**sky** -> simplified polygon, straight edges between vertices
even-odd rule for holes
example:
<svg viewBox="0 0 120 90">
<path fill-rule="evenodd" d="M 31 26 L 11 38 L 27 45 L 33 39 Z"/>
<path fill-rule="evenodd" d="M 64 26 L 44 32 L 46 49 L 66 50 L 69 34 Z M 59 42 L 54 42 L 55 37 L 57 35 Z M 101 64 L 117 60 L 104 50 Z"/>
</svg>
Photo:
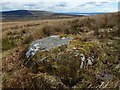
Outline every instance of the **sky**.
<svg viewBox="0 0 120 90">
<path fill-rule="evenodd" d="M 84 13 L 100 12 L 117 12 L 118 10 L 118 4 L 119 0 L 2 0 L 2 2 L 0 2 L 0 6 L 2 6 L 1 10 L 0 11 L 4 11 L 17 10 L 40 10 L 49 11 L 61 13 L 69 12 Z"/>
</svg>

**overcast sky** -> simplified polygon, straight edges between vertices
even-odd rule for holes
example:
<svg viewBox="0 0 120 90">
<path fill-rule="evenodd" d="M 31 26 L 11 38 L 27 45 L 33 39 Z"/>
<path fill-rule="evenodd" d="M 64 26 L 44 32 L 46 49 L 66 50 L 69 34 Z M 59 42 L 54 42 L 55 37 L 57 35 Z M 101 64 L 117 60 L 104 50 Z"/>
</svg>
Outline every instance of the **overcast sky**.
<svg viewBox="0 0 120 90">
<path fill-rule="evenodd" d="M 47 11 L 60 12 L 76 12 L 80 13 L 93 12 L 114 12 L 118 11 L 118 4 L 119 0 L 18 0 L 20 1 L 16 0 L 2 0 L 2 2 L 0 2 L 0 4 L 2 7 L 1 11 L 17 10 L 43 10 Z"/>
</svg>

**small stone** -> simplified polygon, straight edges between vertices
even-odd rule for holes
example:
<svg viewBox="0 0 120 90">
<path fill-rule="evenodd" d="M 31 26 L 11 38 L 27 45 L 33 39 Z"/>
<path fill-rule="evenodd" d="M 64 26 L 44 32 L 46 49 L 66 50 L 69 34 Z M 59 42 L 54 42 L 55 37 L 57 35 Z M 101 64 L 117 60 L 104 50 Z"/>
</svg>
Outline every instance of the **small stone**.
<svg viewBox="0 0 120 90">
<path fill-rule="evenodd" d="M 82 60 L 80 67 L 81 68 L 83 68 L 83 62 Z"/>
<path fill-rule="evenodd" d="M 63 39 L 65 39 L 65 37 L 60 38 Z"/>
<path fill-rule="evenodd" d="M 73 47 L 73 49 L 76 49 L 76 47 Z"/>
<path fill-rule="evenodd" d="M 92 65 L 92 61 L 90 59 L 86 59 L 88 60 L 88 65 Z"/>
</svg>

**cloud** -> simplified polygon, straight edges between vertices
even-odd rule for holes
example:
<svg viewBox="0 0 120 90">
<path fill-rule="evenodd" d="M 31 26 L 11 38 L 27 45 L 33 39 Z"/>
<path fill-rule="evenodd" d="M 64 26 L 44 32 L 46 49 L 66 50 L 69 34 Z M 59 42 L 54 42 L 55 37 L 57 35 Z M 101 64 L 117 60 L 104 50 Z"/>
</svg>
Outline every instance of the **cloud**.
<svg viewBox="0 0 120 90">
<path fill-rule="evenodd" d="M 2 0 L 2 2 L 41 2 L 39 1 L 44 2 L 92 2 L 90 1 L 95 2 L 119 2 L 119 0 Z"/>
<path fill-rule="evenodd" d="M 84 7 L 87 6 L 85 7 L 90 6 L 102 6 L 109 3 L 110 2 L 89 2 L 85 3 L 77 6 L 80 7 Z"/>
<path fill-rule="evenodd" d="M 47 11 L 60 12 L 92 12 L 103 11 L 101 12 L 108 11 L 116 11 L 118 7 L 117 6 L 118 0 L 4 0 L 2 3 L 2 11 L 9 10 L 21 10 L 19 9 L 24 10 L 24 9 L 29 10 L 43 10 Z"/>
<path fill-rule="evenodd" d="M 85 4 L 92 4 L 93 5 L 97 3 L 95 2 L 88 2 Z"/>
<path fill-rule="evenodd" d="M 26 3 L 28 4 L 24 4 L 24 6 L 31 6 L 29 7 L 33 6 L 36 6 L 36 4 L 32 3 Z"/>
<path fill-rule="evenodd" d="M 67 2 L 58 2 L 60 3 L 56 4 L 56 6 L 61 7 L 65 7 L 67 4 Z"/>
</svg>

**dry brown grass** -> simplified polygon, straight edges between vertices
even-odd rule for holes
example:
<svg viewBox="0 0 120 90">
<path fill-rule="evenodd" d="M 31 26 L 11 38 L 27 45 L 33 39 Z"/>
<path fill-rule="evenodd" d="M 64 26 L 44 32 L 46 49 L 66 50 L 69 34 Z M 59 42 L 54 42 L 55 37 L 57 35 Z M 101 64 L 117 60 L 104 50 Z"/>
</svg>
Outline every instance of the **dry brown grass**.
<svg viewBox="0 0 120 90">
<path fill-rule="evenodd" d="M 20 22 L 3 22 L 3 37 L 2 35 L 3 42 L 3 49 L 2 47 L 3 52 L 7 52 L 9 54 L 5 55 L 4 56 L 3 60 L 4 83 L 4 87 L 31 87 L 29 86 L 34 87 L 36 80 L 34 80 L 30 77 L 32 76 L 30 72 L 27 68 L 23 66 L 23 63 L 19 55 L 23 55 L 23 54 L 25 50 L 29 45 L 32 41 L 52 35 L 57 35 L 61 34 L 62 35 L 67 34 L 71 34 L 77 37 L 74 38 L 76 39 L 83 42 L 90 42 L 94 41 L 98 42 L 101 40 L 104 44 L 105 42 L 105 47 L 103 44 L 103 48 L 106 48 L 106 52 L 108 49 L 106 46 L 106 41 L 105 41 L 109 36 L 108 28 L 112 28 L 116 26 L 117 26 L 118 22 L 117 21 L 118 15 L 116 14 L 111 14 L 109 15 L 99 15 L 88 17 L 84 17 L 67 19 L 49 20 L 41 20 L 26 22 L 28 21 Z M 84 88 L 84 84 L 89 83 L 90 82 L 84 82 L 84 80 L 83 79 L 83 83 L 77 85 L 83 85 Z M 90 74 L 92 75 L 90 70 L 84 75 Z M 16 49 L 20 46 L 23 49 Z M 99 68 L 103 69 L 102 68 L 100 65 L 96 70 Z M 67 70 L 63 68 L 65 67 L 61 67 L 61 71 L 62 69 Z M 91 85 L 95 82 L 91 82 L 90 86 Z M 98 63 L 100 64 L 104 62 L 105 61 Z M 113 31 L 113 33 L 116 33 L 116 31 Z M 86 76 L 85 78 L 90 78 Z M 106 30 L 107 31 L 102 31 L 102 30 Z M 24 51 L 19 51 L 19 50 L 23 50 Z M 40 80 L 38 80 L 40 83 L 41 77 Z M 11 51 L 10 53 L 7 51 Z M 114 71 L 116 75 L 116 71 Z M 112 56 L 111 56 L 112 58 L 114 57 Z M 71 71 L 70 74 L 72 74 Z M 92 77 L 94 77 L 93 76 L 89 76 Z M 35 77 L 34 77 L 35 79 L 37 78 Z M 43 88 L 45 86 L 44 84 Z M 114 17 L 116 18 L 111 18 Z M 70 62 L 73 63 L 75 62 Z M 48 76 L 50 75 L 45 75 Z M 95 80 L 90 80 L 93 81 Z M 114 81 L 117 82 L 119 81 Z"/>
<path fill-rule="evenodd" d="M 19 45 L 19 43 L 24 44 L 27 42 L 27 45 L 30 41 L 34 40 L 48 36 L 52 35 L 61 34 L 80 34 L 82 32 L 87 32 L 93 30 L 95 31 L 95 35 L 96 34 L 100 33 L 98 32 L 100 28 L 114 28 L 112 27 L 117 26 L 118 22 L 117 24 L 118 14 L 116 13 L 114 14 L 96 15 L 97 16 L 74 18 L 66 19 L 44 20 L 31 21 L 17 22 L 3 22 L 2 27 L 3 25 L 3 41 L 5 41 L 9 43 L 5 43 L 11 45 L 8 48 L 8 49 L 13 47 L 11 46 Z M 30 40 L 27 39 L 30 38 Z M 4 45 L 6 48 L 5 44 Z M 112 18 L 113 17 L 115 18 Z"/>
</svg>

